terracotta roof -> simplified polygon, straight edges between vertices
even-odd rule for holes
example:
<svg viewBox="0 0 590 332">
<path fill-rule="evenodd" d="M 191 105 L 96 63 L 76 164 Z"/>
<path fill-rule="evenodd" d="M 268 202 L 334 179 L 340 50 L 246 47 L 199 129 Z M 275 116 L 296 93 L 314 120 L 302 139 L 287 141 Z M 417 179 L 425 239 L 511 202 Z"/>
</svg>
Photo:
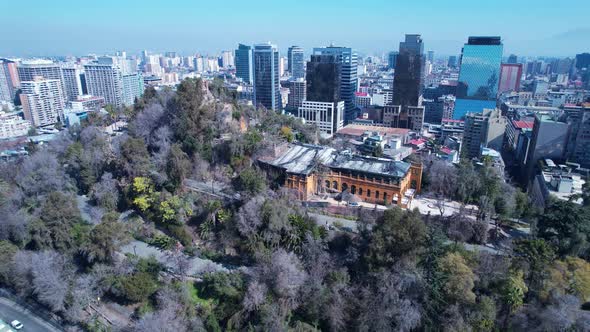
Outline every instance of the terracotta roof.
<svg viewBox="0 0 590 332">
<path fill-rule="evenodd" d="M 534 125 L 534 122 L 532 121 L 513 120 L 512 120 L 512 123 L 515 128 L 522 129 L 532 129 Z"/>
</svg>

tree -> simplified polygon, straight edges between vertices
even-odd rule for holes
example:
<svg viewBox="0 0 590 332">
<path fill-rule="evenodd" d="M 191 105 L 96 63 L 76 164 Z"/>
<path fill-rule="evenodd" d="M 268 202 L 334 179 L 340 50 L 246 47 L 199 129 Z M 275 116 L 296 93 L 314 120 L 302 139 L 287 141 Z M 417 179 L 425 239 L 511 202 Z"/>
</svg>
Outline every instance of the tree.
<svg viewBox="0 0 590 332">
<path fill-rule="evenodd" d="M 114 179 L 111 173 L 104 173 L 99 181 L 92 187 L 91 194 L 92 199 L 94 200 L 96 204 L 107 211 L 113 211 L 117 208 L 119 201 L 119 191 L 117 181 L 118 180 Z"/>
<path fill-rule="evenodd" d="M 559 255 L 563 256 L 568 255 L 584 255 L 587 251 L 589 246 L 588 241 L 588 234 L 590 234 L 590 213 L 586 210 L 569 201 L 565 201 L 552 198 L 549 202 L 543 214 L 539 216 L 537 227 L 537 235 L 555 246 Z"/>
<path fill-rule="evenodd" d="M 88 242 L 85 247 L 81 250 L 86 259 L 89 263 L 100 262 L 108 262 L 112 260 L 114 254 L 125 240 L 127 237 L 124 226 L 118 220 L 118 214 L 111 212 L 102 217 L 102 222 L 94 227 L 90 233 Z"/>
<path fill-rule="evenodd" d="M 426 227 L 418 210 L 408 211 L 403 211 L 398 206 L 385 211 L 383 216 L 377 222 L 373 230 L 368 249 L 365 259 L 371 269 L 377 269 L 381 267 L 389 267 L 399 260 L 414 261 L 415 255 L 423 249 L 423 245 L 426 238 Z"/>
<path fill-rule="evenodd" d="M 515 271 L 511 271 L 506 280 L 505 280 L 501 289 L 501 294 L 503 302 L 507 305 L 509 314 L 513 313 L 524 304 L 524 297 L 528 291 L 528 287 L 524 281 L 524 276 L 523 271 L 517 270 Z"/>
<path fill-rule="evenodd" d="M 477 194 L 480 190 L 480 177 L 475 170 L 472 163 L 467 160 L 462 160 L 457 171 L 460 176 L 457 177 L 457 198 L 464 203 L 477 202 L 478 200 Z"/>
<path fill-rule="evenodd" d="M 241 171 L 237 179 L 237 189 L 252 194 L 257 194 L 263 191 L 266 185 L 264 175 L 255 169 L 251 167 Z"/>
<path fill-rule="evenodd" d="M 517 255 L 513 262 L 529 272 L 527 274 L 528 287 L 531 291 L 538 292 L 545 278 L 545 272 L 555 257 L 554 248 L 543 239 L 523 239 L 515 242 L 514 253 Z"/>
<path fill-rule="evenodd" d="M 65 174 L 56 157 L 47 151 L 41 151 L 25 159 L 19 168 L 15 180 L 17 185 L 28 198 L 36 198 L 40 196 L 45 195 L 53 191 L 66 191 L 68 188 L 68 179 Z"/>
<path fill-rule="evenodd" d="M 128 138 L 121 144 L 120 151 L 120 157 L 119 161 L 126 174 L 131 177 L 144 176 L 148 174 L 150 167 L 149 153 L 144 140 L 137 138 Z"/>
<path fill-rule="evenodd" d="M 10 279 L 11 271 L 11 264 L 13 256 L 17 253 L 18 247 L 9 242 L 10 241 L 2 240 L 0 242 L 0 284 L 7 284 Z"/>
<path fill-rule="evenodd" d="M 183 152 L 179 144 L 174 144 L 170 149 L 166 170 L 168 176 L 170 188 L 172 192 L 178 189 L 182 184 L 184 180 L 190 172 L 191 168 L 191 165 L 189 160 L 187 154 Z"/>
<path fill-rule="evenodd" d="M 556 294 L 563 295 L 572 295 L 577 297 L 580 301 L 585 302 L 590 301 L 590 263 L 582 259 L 575 257 L 567 257 L 563 260 L 555 261 L 548 269 L 548 277 L 545 281 L 543 289 L 540 295 L 541 299 L 547 301 L 551 296 Z"/>
<path fill-rule="evenodd" d="M 433 162 L 431 166 L 428 168 L 429 172 L 428 174 L 429 182 L 428 188 L 435 196 L 439 202 L 438 206 L 442 217 L 444 214 L 444 201 L 452 197 L 452 195 L 456 192 L 457 176 L 455 166 L 441 160 L 438 160 Z"/>
<path fill-rule="evenodd" d="M 34 253 L 31 258 L 31 263 L 32 289 L 38 300 L 48 306 L 53 311 L 60 311 L 64 309 L 64 303 L 68 290 L 68 279 L 65 272 L 67 262 L 61 254 L 51 251 Z"/>
<path fill-rule="evenodd" d="M 440 259 L 441 271 L 447 275 L 447 279 L 443 289 L 446 295 L 446 297 L 450 302 L 473 303 L 475 302 L 476 297 L 473 292 L 475 276 L 470 267 L 466 263 L 464 258 L 460 254 L 451 252 Z"/>
<path fill-rule="evenodd" d="M 48 239 L 42 239 L 49 242 L 51 246 L 59 251 L 63 252 L 73 248 L 76 243 L 76 226 L 82 223 L 81 215 L 74 198 L 59 192 L 51 192 L 47 197 L 39 211 L 39 218 L 40 222 L 33 224 L 31 232 L 35 232 L 39 229 L 46 229 Z"/>
</svg>

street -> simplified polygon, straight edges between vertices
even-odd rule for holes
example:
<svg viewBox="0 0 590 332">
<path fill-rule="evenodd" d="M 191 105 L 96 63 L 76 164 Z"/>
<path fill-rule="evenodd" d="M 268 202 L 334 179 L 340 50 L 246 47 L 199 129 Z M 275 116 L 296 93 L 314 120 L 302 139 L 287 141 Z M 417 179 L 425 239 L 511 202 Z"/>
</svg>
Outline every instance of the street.
<svg viewBox="0 0 590 332">
<path fill-rule="evenodd" d="M 53 332 L 62 331 L 52 327 L 50 324 L 38 317 L 33 313 L 10 300 L 0 296 L 0 318 L 5 322 L 9 323 L 16 319 L 24 325 L 23 331 L 46 332 Z"/>
</svg>

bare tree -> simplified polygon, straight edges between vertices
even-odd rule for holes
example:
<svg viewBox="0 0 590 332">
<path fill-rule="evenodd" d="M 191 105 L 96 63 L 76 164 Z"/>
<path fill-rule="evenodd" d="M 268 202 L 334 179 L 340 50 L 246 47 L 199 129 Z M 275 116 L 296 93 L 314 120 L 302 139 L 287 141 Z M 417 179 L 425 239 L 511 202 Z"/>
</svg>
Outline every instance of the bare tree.
<svg viewBox="0 0 590 332">
<path fill-rule="evenodd" d="M 31 271 L 33 292 L 39 301 L 49 306 L 52 311 L 60 311 L 64 309 L 64 303 L 68 290 L 68 279 L 64 270 L 67 263 L 65 258 L 59 253 L 52 251 L 33 253 L 31 261 Z"/>
<path fill-rule="evenodd" d="M 26 196 L 34 198 L 41 195 L 44 195 L 52 191 L 64 191 L 68 188 L 69 180 L 60 164 L 54 155 L 47 151 L 40 151 L 25 159 L 20 167 L 15 180 L 16 183 Z"/>
<path fill-rule="evenodd" d="M 104 173 L 99 181 L 92 187 L 91 194 L 92 197 L 98 205 L 108 211 L 115 211 L 119 202 L 119 198 L 118 181 L 114 179 L 111 173 Z"/>
</svg>

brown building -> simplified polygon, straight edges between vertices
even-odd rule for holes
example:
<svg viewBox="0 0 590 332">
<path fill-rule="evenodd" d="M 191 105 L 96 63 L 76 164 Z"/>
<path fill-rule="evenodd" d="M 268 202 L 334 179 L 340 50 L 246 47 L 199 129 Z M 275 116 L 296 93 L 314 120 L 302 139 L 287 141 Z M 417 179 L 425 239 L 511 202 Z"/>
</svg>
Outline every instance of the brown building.
<svg viewBox="0 0 590 332">
<path fill-rule="evenodd" d="M 284 179 L 284 185 L 288 188 L 297 190 L 300 199 L 307 200 L 312 194 L 349 192 L 366 202 L 388 205 L 396 204 L 402 207 L 407 207 L 416 193 L 421 191 L 422 165 L 387 159 L 361 156 L 348 153 L 339 153 L 333 148 L 312 145 L 292 144 L 278 148 L 274 156 L 259 160 L 269 171 L 274 171 Z"/>
<path fill-rule="evenodd" d="M 425 108 L 422 106 L 407 106 L 403 107 L 399 105 L 385 105 L 383 112 L 383 122 L 385 126 L 396 128 L 404 128 L 419 132 L 422 130 L 422 125 L 424 121 L 424 114 Z"/>
</svg>

